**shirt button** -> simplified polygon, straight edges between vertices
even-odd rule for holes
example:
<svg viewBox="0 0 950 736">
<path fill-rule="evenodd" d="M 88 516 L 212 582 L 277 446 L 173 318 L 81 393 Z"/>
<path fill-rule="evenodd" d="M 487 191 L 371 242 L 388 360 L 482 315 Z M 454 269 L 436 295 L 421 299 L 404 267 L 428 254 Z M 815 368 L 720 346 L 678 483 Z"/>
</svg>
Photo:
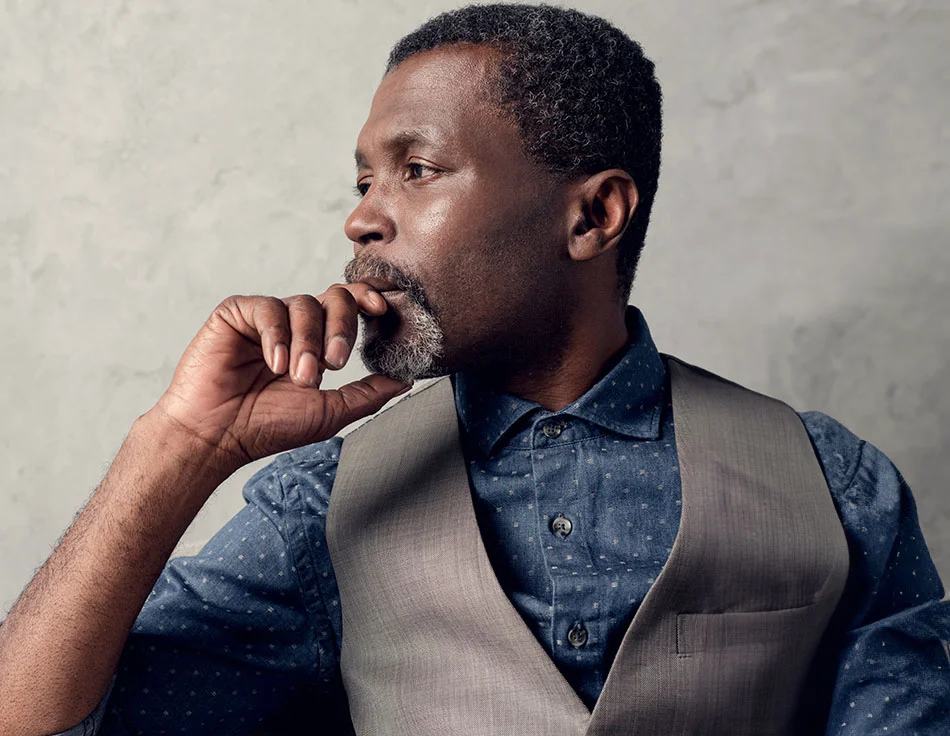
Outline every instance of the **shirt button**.
<svg viewBox="0 0 950 736">
<path fill-rule="evenodd" d="M 582 623 L 576 622 L 569 631 L 567 636 L 569 641 L 574 647 L 578 648 L 582 646 L 587 642 L 588 634 Z"/>
<path fill-rule="evenodd" d="M 572 523 L 567 517 L 559 516 L 552 520 L 551 525 L 552 531 L 562 537 L 562 538 L 568 536 L 572 530 Z"/>
<path fill-rule="evenodd" d="M 562 425 L 556 422 L 552 422 L 544 425 L 542 430 L 545 435 L 550 438 L 557 438 L 561 434 L 563 427 Z"/>
</svg>

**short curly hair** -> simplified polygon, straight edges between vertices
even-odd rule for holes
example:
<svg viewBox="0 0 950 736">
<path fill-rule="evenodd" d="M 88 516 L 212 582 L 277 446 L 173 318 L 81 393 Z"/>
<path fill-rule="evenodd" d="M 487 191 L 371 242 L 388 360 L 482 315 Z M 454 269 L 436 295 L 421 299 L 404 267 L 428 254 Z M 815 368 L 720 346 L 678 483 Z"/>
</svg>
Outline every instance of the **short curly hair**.
<svg viewBox="0 0 950 736">
<path fill-rule="evenodd" d="M 470 5 L 437 15 L 397 42 L 389 54 L 386 73 L 414 54 L 447 45 L 471 43 L 490 47 L 502 53 L 490 93 L 500 109 L 517 124 L 525 155 L 556 176 L 568 178 L 616 167 L 627 171 L 636 183 L 640 201 L 617 247 L 617 294 L 625 304 L 628 300 L 645 239 L 659 174 L 662 130 L 661 121 L 662 92 L 654 73 L 654 64 L 644 54 L 640 45 L 603 18 L 554 5 L 500 4 Z"/>
</svg>

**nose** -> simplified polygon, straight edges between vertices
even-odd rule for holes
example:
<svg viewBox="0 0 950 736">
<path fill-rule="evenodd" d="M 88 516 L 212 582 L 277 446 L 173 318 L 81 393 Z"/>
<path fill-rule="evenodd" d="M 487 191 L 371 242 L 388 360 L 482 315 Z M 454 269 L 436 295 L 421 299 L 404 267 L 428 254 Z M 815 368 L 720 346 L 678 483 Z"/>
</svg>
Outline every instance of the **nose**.
<svg viewBox="0 0 950 736">
<path fill-rule="evenodd" d="M 384 209 L 382 199 L 378 193 L 380 189 L 371 186 L 348 217 L 344 225 L 344 231 L 347 238 L 354 243 L 354 249 L 358 250 L 360 246 L 365 246 L 374 242 L 381 243 L 387 243 L 392 241 L 395 235 L 395 228 L 392 219 Z"/>
</svg>

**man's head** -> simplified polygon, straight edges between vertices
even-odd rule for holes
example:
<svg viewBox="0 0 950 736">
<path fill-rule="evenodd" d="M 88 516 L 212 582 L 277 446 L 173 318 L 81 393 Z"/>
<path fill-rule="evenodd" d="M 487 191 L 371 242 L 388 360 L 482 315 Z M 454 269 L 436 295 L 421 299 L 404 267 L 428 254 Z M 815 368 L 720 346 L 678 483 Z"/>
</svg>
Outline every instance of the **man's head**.
<svg viewBox="0 0 950 736">
<path fill-rule="evenodd" d="M 362 354 L 367 368 L 404 380 L 436 376 L 460 370 L 519 370 L 540 359 L 553 368 L 564 359 L 562 341 L 575 310 L 610 303 L 620 310 L 626 305 L 643 245 L 659 171 L 661 94 L 651 64 L 634 41 L 602 19 L 554 6 L 488 5 L 467 7 L 438 16 L 396 43 L 357 144 L 357 188 L 363 198 L 344 227 L 357 255 L 345 272 L 348 282 L 376 276 L 407 292 L 392 302 L 399 314 L 366 321 Z"/>
</svg>

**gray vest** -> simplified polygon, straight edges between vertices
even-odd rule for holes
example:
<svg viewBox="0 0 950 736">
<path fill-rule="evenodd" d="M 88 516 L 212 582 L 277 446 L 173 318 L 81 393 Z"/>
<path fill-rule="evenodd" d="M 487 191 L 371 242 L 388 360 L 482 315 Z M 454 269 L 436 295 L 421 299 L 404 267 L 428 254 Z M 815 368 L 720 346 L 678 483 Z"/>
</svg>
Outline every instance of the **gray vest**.
<svg viewBox="0 0 950 736">
<path fill-rule="evenodd" d="M 671 555 L 628 626 L 593 712 L 589 710 L 532 633 L 499 584 L 484 547 L 473 506 L 451 382 L 445 376 L 380 413 L 344 438 L 326 520 L 326 538 L 340 593 L 343 634 L 341 673 L 358 736 L 604 736 L 787 735 L 820 639 L 841 596 L 850 566 L 847 544 L 818 460 L 801 420 L 789 406 L 670 356 L 672 403 L 682 488 L 682 518 Z"/>
</svg>

